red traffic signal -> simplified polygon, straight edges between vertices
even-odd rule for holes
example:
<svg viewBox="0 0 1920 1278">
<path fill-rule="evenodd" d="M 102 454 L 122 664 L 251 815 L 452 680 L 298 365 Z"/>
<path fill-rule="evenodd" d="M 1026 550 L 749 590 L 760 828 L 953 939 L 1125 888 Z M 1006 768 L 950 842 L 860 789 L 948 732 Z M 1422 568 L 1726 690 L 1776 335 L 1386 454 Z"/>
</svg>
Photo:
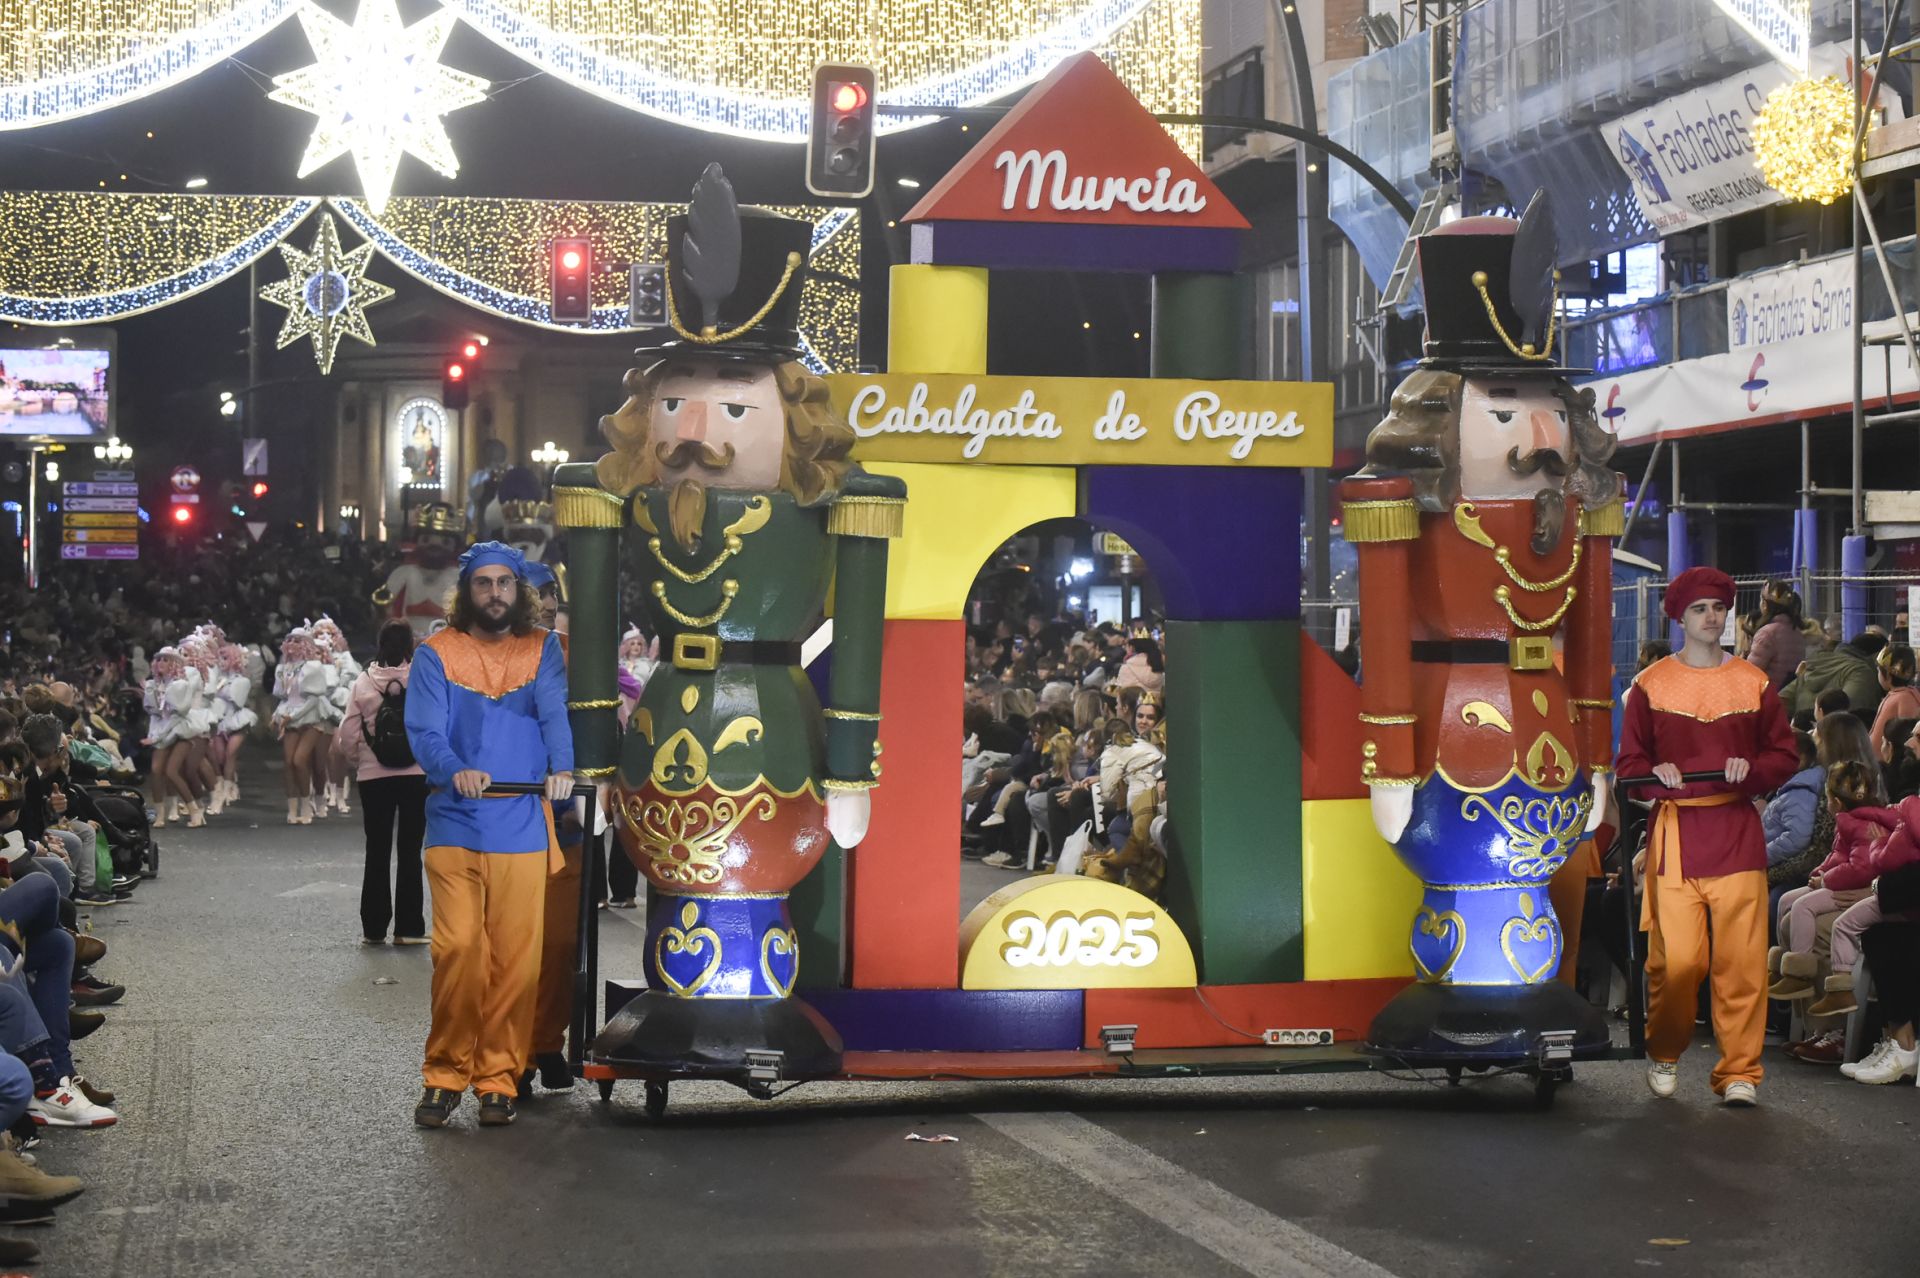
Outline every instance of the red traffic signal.
<svg viewBox="0 0 1920 1278">
<path fill-rule="evenodd" d="M 190 523 L 193 517 L 192 507 L 185 505 L 175 505 L 171 512 L 171 517 L 176 524 L 183 525 Z"/>
<path fill-rule="evenodd" d="M 448 361 L 443 370 L 442 395 L 442 405 L 449 411 L 465 410 L 469 402 L 468 367 L 457 359 Z"/>
<path fill-rule="evenodd" d="M 585 322 L 591 321 L 591 296 L 592 252 L 590 240 L 583 237 L 555 238 L 552 245 L 550 312 L 553 322 Z"/>
<path fill-rule="evenodd" d="M 256 480 L 251 487 L 252 496 L 256 499 L 264 498 L 269 491 L 269 484 L 263 480 Z"/>
<path fill-rule="evenodd" d="M 857 199 L 870 195 L 875 181 L 875 73 L 871 68 L 846 64 L 823 64 L 815 72 L 810 119 L 806 180 L 807 190 L 818 196 Z"/>
<path fill-rule="evenodd" d="M 480 348 L 476 342 L 468 342 L 463 346 L 462 351 L 463 356 L 470 361 L 478 358 L 480 352 Z"/>
</svg>

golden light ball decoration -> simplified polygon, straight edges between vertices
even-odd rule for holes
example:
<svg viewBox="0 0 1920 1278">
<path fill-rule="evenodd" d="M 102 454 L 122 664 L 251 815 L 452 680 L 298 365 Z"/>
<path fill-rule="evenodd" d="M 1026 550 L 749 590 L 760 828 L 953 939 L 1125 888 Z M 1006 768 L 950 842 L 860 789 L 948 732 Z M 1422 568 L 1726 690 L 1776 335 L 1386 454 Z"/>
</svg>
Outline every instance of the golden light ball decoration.
<svg viewBox="0 0 1920 1278">
<path fill-rule="evenodd" d="M 1779 87 L 1768 95 L 1762 110 L 1748 128 L 1762 180 L 1790 200 L 1813 200 L 1825 206 L 1851 190 L 1856 166 L 1854 135 L 1856 102 L 1853 90 L 1840 78 L 1830 76 L 1805 79 Z"/>
</svg>

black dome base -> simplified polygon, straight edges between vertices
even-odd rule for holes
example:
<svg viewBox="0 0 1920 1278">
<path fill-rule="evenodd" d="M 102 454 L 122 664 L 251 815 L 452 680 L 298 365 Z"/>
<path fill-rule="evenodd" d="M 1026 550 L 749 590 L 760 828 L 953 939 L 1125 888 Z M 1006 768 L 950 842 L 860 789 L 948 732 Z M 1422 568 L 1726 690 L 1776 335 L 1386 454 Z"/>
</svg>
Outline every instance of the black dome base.
<svg viewBox="0 0 1920 1278">
<path fill-rule="evenodd" d="M 1571 1030 L 1574 1059 L 1590 1059 L 1604 1055 L 1612 1044 L 1605 1014 L 1558 981 L 1526 986 L 1461 986 L 1414 984 L 1395 996 L 1373 1021 L 1365 1045 L 1367 1052 L 1415 1065 L 1469 1062 L 1520 1062 L 1535 1056 L 1542 1033 Z"/>
<path fill-rule="evenodd" d="M 842 1039 L 818 1012 L 799 998 L 735 999 L 684 998 L 649 990 L 630 1000 L 590 1044 L 588 1058 L 590 1062 L 673 1077 L 711 1079 L 746 1084 L 749 1076 L 748 1052 L 767 1050 L 783 1052 L 782 1078 L 826 1077 L 841 1071 Z"/>
</svg>

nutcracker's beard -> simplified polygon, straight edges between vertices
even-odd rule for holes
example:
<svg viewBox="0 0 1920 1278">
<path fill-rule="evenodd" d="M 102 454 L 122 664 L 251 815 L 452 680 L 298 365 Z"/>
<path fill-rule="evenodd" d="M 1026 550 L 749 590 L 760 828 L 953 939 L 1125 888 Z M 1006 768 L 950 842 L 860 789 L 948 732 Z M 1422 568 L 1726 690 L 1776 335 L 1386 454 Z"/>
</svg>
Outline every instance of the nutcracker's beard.
<svg viewBox="0 0 1920 1278">
<path fill-rule="evenodd" d="M 1531 547 L 1536 555 L 1547 556 L 1558 546 L 1563 532 L 1566 516 L 1567 496 L 1563 488 L 1549 488 L 1538 491 L 1534 498 L 1534 520 Z"/>
<path fill-rule="evenodd" d="M 707 501 L 707 488 L 698 480 L 687 477 L 674 486 L 670 497 L 668 513 L 671 531 L 676 541 L 685 552 L 690 553 L 697 549 L 706 515 Z"/>
</svg>

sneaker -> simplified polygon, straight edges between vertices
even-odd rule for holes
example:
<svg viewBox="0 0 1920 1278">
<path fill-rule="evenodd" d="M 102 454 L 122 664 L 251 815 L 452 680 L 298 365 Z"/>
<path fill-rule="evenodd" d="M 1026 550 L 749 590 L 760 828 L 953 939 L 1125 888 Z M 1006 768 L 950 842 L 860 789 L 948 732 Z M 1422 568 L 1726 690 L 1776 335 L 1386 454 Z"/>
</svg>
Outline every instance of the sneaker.
<svg viewBox="0 0 1920 1278">
<path fill-rule="evenodd" d="M 386 943 L 386 938 L 384 934 L 379 936 L 363 936 L 360 941 L 361 946 L 371 946 L 382 945 Z"/>
<path fill-rule="evenodd" d="M 10 1206 L 22 1203 L 45 1207 L 57 1206 L 79 1196 L 84 1190 L 84 1183 L 76 1177 L 51 1175 L 26 1162 L 18 1154 L 0 1151 L 0 1202 Z"/>
<path fill-rule="evenodd" d="M 998 867 L 1004 867 L 1010 865 L 1013 859 L 1010 853 L 1002 850 L 982 858 L 982 864 Z"/>
<path fill-rule="evenodd" d="M 72 898 L 75 904 L 80 906 L 99 907 L 111 906 L 118 903 L 118 899 L 110 892 L 90 887 L 76 889 Z"/>
<path fill-rule="evenodd" d="M 448 1089 L 428 1087 L 424 1089 L 423 1094 L 414 1111 L 414 1120 L 419 1127 L 440 1128 L 445 1126 L 462 1099 L 462 1094 Z"/>
<path fill-rule="evenodd" d="M 480 1096 L 479 1125 L 483 1127 L 509 1126 L 516 1118 L 514 1098 L 498 1093 L 488 1093 Z"/>
<path fill-rule="evenodd" d="M 107 1107 L 94 1104 L 70 1078 L 64 1078 L 57 1087 L 45 1096 L 37 1096 L 30 1102 L 29 1111 L 38 1125 L 46 1126 L 82 1128 L 100 1128 L 114 1125 L 118 1120 L 117 1114 Z"/>
<path fill-rule="evenodd" d="M 0 1239 L 0 1264 L 13 1265 L 33 1263 L 39 1257 L 39 1249 L 36 1244 L 22 1239 L 8 1237 Z M 50 1212 L 47 1218 L 51 1219 Z"/>
<path fill-rule="evenodd" d="M 133 888 L 116 888 L 112 894 L 114 904 L 130 903 L 134 897 Z"/>
<path fill-rule="evenodd" d="M 1879 1064 L 1878 1063 L 1892 1044 L 1892 1040 L 1883 1038 L 1873 1048 L 1861 1061 L 1841 1063 L 1839 1070 L 1844 1077 L 1853 1078 L 1860 1069 Z"/>
<path fill-rule="evenodd" d="M 431 944 L 431 938 L 427 936 L 403 936 L 396 934 L 391 942 L 396 946 L 424 946 Z"/>
<path fill-rule="evenodd" d="M 71 985 L 70 996 L 73 1003 L 82 1006 L 105 1006 L 116 1002 L 126 993 L 123 986 L 108 984 L 92 985 L 76 980 Z"/>
<path fill-rule="evenodd" d="M 84 1038 L 96 1031 L 104 1023 L 106 1018 L 98 1012 L 76 1008 L 69 1008 L 69 1023 L 70 1039 L 76 1041 Z"/>
<path fill-rule="evenodd" d="M 1805 1063 L 1820 1065 L 1836 1066 L 1842 1063 L 1845 1057 L 1844 1037 L 1838 1031 L 1831 1031 L 1788 1051 L 1794 1058 Z"/>
<path fill-rule="evenodd" d="M 1889 1039 L 1887 1050 L 1870 1067 L 1864 1063 L 1852 1076 L 1854 1081 L 1866 1084 L 1885 1084 L 1898 1083 L 1920 1072 L 1920 1049 L 1903 1049 Z"/>
<path fill-rule="evenodd" d="M 636 908 L 636 900 L 632 898 L 628 898 L 623 900 L 615 900 L 608 902 L 608 908 L 613 909 L 627 910 Z"/>
<path fill-rule="evenodd" d="M 1654 1096 L 1661 1098 L 1670 1098 L 1675 1094 L 1678 1084 L 1679 1070 L 1677 1062 L 1650 1061 L 1647 1072 L 1647 1083 Z"/>
<path fill-rule="evenodd" d="M 987 828 L 999 826 L 1005 824 L 1006 818 L 1001 813 L 995 812 L 980 822 L 980 828 Z"/>
<path fill-rule="evenodd" d="M 1752 1082 L 1745 1080 L 1735 1080 L 1728 1083 L 1721 1094 L 1723 1104 L 1730 1107 L 1741 1108 L 1755 1107 L 1758 1103 L 1757 1086 Z"/>
<path fill-rule="evenodd" d="M 0 1225 L 35 1225 L 52 1223 L 55 1218 L 54 1210 L 49 1206 L 25 1202 L 0 1202 Z"/>
</svg>

